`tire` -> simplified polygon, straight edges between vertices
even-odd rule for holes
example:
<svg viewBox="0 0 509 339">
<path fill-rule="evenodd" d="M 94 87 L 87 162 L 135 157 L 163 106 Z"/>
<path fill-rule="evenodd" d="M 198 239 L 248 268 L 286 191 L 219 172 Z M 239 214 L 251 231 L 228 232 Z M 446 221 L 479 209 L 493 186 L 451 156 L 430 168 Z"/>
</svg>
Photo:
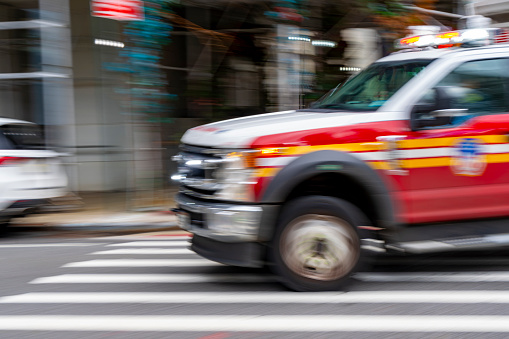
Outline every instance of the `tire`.
<svg viewBox="0 0 509 339">
<path fill-rule="evenodd" d="M 356 226 L 369 225 L 368 220 L 358 208 L 346 201 L 337 198 L 324 196 L 307 196 L 292 201 L 284 207 L 272 242 L 269 251 L 269 258 L 272 269 L 284 285 L 293 290 L 300 291 L 323 291 L 338 290 L 344 287 L 349 281 L 352 274 L 358 270 L 365 256 L 361 250 L 361 231 Z"/>
</svg>

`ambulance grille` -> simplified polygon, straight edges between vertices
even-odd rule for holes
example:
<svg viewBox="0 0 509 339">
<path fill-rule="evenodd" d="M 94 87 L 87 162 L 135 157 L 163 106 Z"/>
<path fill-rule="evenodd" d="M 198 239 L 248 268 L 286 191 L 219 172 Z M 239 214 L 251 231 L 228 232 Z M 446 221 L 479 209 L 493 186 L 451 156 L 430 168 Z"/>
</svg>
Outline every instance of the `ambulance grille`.
<svg viewBox="0 0 509 339">
<path fill-rule="evenodd" d="M 222 160 L 219 156 L 214 155 L 216 150 L 209 148 L 190 146 L 184 144 L 180 146 L 181 152 L 172 158 L 178 163 L 178 171 L 177 176 L 180 183 L 180 191 L 187 194 L 199 197 L 212 197 L 221 187 L 215 177 L 215 172 L 219 167 Z"/>
</svg>

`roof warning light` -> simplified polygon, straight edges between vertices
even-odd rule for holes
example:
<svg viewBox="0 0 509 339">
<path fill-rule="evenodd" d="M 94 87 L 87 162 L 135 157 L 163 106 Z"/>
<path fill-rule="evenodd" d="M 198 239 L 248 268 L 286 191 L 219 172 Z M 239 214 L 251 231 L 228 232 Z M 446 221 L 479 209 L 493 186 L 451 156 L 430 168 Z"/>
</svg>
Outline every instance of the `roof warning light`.
<svg viewBox="0 0 509 339">
<path fill-rule="evenodd" d="M 495 43 L 509 42 L 509 32 L 500 29 L 490 28 L 476 28 L 474 29 L 470 29 L 455 31 L 444 32 L 436 34 L 417 35 L 403 38 L 396 42 L 396 48 L 400 49 L 419 48 L 431 47 L 438 48 L 443 48 L 464 45 L 480 46 Z"/>
</svg>

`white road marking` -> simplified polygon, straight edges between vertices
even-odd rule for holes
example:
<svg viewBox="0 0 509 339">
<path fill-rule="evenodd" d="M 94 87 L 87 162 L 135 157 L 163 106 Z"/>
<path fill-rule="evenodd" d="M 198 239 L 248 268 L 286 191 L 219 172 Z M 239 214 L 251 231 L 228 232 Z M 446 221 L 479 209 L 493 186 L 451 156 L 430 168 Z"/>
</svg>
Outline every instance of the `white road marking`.
<svg viewBox="0 0 509 339">
<path fill-rule="evenodd" d="M 162 255 L 185 254 L 194 254 L 194 252 L 186 248 L 176 249 L 154 248 L 133 248 L 131 249 L 118 249 L 101 251 L 90 253 L 90 255 L 129 255 L 133 254 L 138 255 Z"/>
<path fill-rule="evenodd" d="M 150 331 L 169 332 L 182 331 L 189 332 L 212 331 L 271 332 L 416 332 L 509 332 L 509 316 L 495 316 L 491 315 L 477 316 L 415 316 L 403 315 L 391 316 L 355 315 L 244 315 L 164 316 L 116 316 L 100 315 L 96 316 L 84 315 L 77 316 L 71 315 L 50 315 L 46 316 L 30 315 L 22 316 L 0 316 L 0 330 L 47 331 Z"/>
<path fill-rule="evenodd" d="M 385 303 L 466 304 L 484 303 L 489 304 L 509 304 L 509 291 L 494 291 L 484 290 L 482 291 L 379 291 L 333 292 L 310 293 L 302 292 L 298 293 L 292 292 L 240 292 L 236 293 L 226 292 L 170 292 L 166 293 L 150 292 L 127 293 L 123 292 L 106 293 L 102 292 L 64 293 L 30 293 L 1 297 L 0 303 L 151 303 L 183 303 L 187 304 L 200 303 L 228 304 L 233 303 L 245 303 L 268 304 L 280 303 L 313 304 L 364 303 Z"/>
<path fill-rule="evenodd" d="M 108 260 L 96 259 L 98 260 L 93 260 L 78 262 L 74 262 L 66 264 L 60 267 L 189 267 L 212 266 L 225 266 L 222 264 L 204 259 L 114 259 Z"/>
<path fill-rule="evenodd" d="M 488 271 L 486 272 L 437 272 L 415 273 L 401 273 L 393 272 L 389 273 L 385 272 L 365 272 L 355 274 L 355 279 L 368 282 L 468 282 L 472 283 L 477 282 L 509 282 L 509 272 Z"/>
<path fill-rule="evenodd" d="M 42 243 L 38 243 L 36 244 L 4 244 L 0 245 L 0 248 L 27 248 L 32 247 L 36 248 L 43 247 L 82 247 L 93 246 L 104 245 L 104 243 L 46 243 L 40 244 Z"/>
<path fill-rule="evenodd" d="M 264 276 L 248 274 L 66 274 L 54 276 L 36 278 L 29 283 L 34 284 L 50 284 L 67 283 L 76 284 L 99 283 L 219 283 L 254 283 L 275 282 L 274 278 L 268 275 Z"/>
<path fill-rule="evenodd" d="M 250 282 L 255 283 L 276 281 L 269 275 L 256 275 L 236 274 L 231 274 L 67 274 L 55 276 L 37 278 L 30 283 L 34 284 L 47 283 L 187 283 L 234 282 Z M 441 273 L 429 272 L 431 273 L 357 273 L 354 277 L 358 280 L 370 282 L 481 282 L 509 282 L 509 272 L 499 272 Z"/>
<path fill-rule="evenodd" d="M 134 241 L 136 242 L 120 243 L 110 244 L 106 246 L 123 247 L 155 247 L 159 246 L 164 247 L 166 246 L 171 247 L 183 247 L 190 246 L 190 243 L 187 241 Z"/>
</svg>

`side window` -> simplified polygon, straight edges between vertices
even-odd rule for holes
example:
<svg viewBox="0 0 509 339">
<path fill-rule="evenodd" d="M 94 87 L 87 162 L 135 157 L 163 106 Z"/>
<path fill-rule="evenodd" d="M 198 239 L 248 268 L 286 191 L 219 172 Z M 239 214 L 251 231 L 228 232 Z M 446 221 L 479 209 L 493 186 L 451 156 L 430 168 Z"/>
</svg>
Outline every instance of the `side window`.
<svg viewBox="0 0 509 339">
<path fill-rule="evenodd" d="M 2 139 L 11 146 L 7 148 L 18 149 L 44 149 L 45 145 L 44 138 L 42 134 L 42 130 L 40 126 L 33 124 L 9 124 L 0 126 L 0 134 L 3 136 L 0 139 L 0 147 L 3 147 L 3 143 Z"/>
<path fill-rule="evenodd" d="M 509 112 L 508 101 L 509 88 L 508 90 L 509 73 L 505 71 L 509 65 L 509 59 L 491 59 L 487 60 L 469 61 L 459 66 L 446 76 L 431 90 L 422 97 L 419 103 L 429 107 L 435 100 L 438 90 L 447 98 L 447 107 L 437 107 L 434 109 L 454 109 L 462 113 L 455 116 L 448 117 L 444 124 L 454 126 L 462 123 L 476 116 L 481 115 Z"/>
</svg>

